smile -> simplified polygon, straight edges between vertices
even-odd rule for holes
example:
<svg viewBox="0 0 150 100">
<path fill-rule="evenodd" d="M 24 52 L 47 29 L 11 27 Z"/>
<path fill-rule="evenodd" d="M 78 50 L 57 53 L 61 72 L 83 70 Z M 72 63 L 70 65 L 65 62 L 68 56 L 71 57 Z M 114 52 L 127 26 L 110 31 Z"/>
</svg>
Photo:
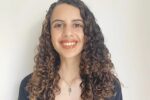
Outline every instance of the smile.
<svg viewBox="0 0 150 100">
<path fill-rule="evenodd" d="M 74 48 L 77 44 L 79 42 L 75 41 L 61 41 L 61 43 L 62 47 L 67 49 Z"/>
</svg>

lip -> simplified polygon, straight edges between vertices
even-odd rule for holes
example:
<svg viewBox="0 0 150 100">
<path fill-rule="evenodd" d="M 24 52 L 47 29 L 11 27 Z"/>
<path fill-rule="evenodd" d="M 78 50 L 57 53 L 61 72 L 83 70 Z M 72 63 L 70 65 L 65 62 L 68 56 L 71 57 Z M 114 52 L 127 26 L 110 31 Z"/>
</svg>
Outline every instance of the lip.
<svg viewBox="0 0 150 100">
<path fill-rule="evenodd" d="M 76 40 L 61 40 L 60 43 L 64 43 L 71 42 L 79 42 Z"/>
<path fill-rule="evenodd" d="M 63 48 L 68 49 L 72 49 L 76 47 L 78 42 L 77 40 L 61 40 L 60 43 Z"/>
</svg>

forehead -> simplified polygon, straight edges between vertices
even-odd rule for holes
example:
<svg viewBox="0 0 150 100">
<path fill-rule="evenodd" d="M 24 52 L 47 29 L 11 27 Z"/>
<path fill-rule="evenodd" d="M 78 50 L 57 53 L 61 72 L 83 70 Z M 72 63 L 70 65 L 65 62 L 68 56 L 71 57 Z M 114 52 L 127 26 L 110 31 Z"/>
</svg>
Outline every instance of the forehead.
<svg viewBox="0 0 150 100">
<path fill-rule="evenodd" d="M 79 8 L 73 6 L 65 3 L 61 4 L 60 4 L 55 7 L 52 13 L 51 20 L 52 21 L 56 19 L 66 20 L 75 19 L 83 19 L 81 17 Z"/>
</svg>

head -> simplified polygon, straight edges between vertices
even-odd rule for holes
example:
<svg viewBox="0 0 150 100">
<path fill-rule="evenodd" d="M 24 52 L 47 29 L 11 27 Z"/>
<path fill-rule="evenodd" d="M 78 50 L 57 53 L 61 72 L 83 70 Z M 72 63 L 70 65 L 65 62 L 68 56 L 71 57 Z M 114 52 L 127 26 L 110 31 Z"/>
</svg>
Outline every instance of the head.
<svg viewBox="0 0 150 100">
<path fill-rule="evenodd" d="M 76 62 L 79 61 L 82 49 L 83 49 L 84 41 L 84 31 L 83 33 L 84 25 L 83 20 L 81 16 L 80 15 L 80 10 L 77 8 L 71 5 L 65 3 L 61 3 L 63 4 L 60 4 L 54 8 L 51 18 L 51 32 L 50 30 L 51 36 L 51 41 L 61 60 L 61 62 L 63 58 L 68 59 L 72 58 L 76 60 Z"/>
<path fill-rule="evenodd" d="M 55 94 L 60 92 L 60 89 L 57 83 L 59 82 L 60 77 L 58 73 L 60 61 L 60 56 L 67 57 L 71 57 L 76 56 L 80 57 L 81 61 L 80 66 L 80 76 L 82 80 L 81 87 L 82 92 L 81 97 L 84 100 L 91 100 L 95 97 L 102 98 L 108 97 L 113 95 L 113 82 L 115 77 L 112 71 L 113 65 L 110 59 L 109 52 L 104 43 L 104 38 L 99 26 L 96 22 L 93 14 L 83 2 L 79 0 L 59 0 L 52 4 L 47 13 L 43 24 L 42 31 L 40 38 L 40 43 L 38 49 L 38 53 L 35 58 L 35 64 L 36 62 L 35 70 L 33 73 L 32 78 L 28 84 L 27 89 L 30 94 L 30 98 L 35 97 L 33 98 L 38 98 L 44 100 L 54 100 Z M 73 49 L 77 53 L 70 53 L 69 56 L 65 56 L 67 52 L 62 51 L 62 48 L 73 48 L 74 46 L 78 46 L 78 49 Z"/>
<path fill-rule="evenodd" d="M 72 39 L 72 37 L 74 38 L 75 37 L 71 35 L 75 34 L 73 33 L 78 33 L 83 35 L 85 35 L 80 37 L 84 39 L 81 39 L 83 44 L 80 45 L 80 49 L 79 52 L 81 52 L 92 47 L 93 46 L 88 44 L 95 44 L 91 42 L 95 42 L 94 39 L 95 38 L 96 40 L 97 35 L 99 35 L 100 38 L 97 38 L 98 39 L 102 42 L 100 43 L 104 43 L 104 39 L 102 33 L 98 34 L 93 34 L 96 33 L 93 31 L 99 31 L 101 32 L 99 27 L 95 21 L 95 19 L 92 13 L 88 8 L 82 1 L 78 0 L 58 0 L 57 2 L 53 3 L 47 13 L 43 26 L 42 33 L 45 33 L 49 35 L 49 37 L 47 39 L 48 42 L 50 42 L 50 44 L 59 54 L 59 50 L 61 50 L 55 46 L 59 45 L 53 42 L 56 40 L 56 36 L 58 38 L 60 34 L 59 35 L 60 31 L 58 32 L 58 31 L 56 32 L 53 26 L 54 26 L 55 23 L 52 22 L 57 19 L 59 20 L 60 18 L 57 17 L 61 14 L 65 15 L 67 16 L 63 16 L 65 19 L 62 20 L 68 19 L 71 20 L 71 18 L 76 20 L 76 19 L 81 21 L 77 21 L 73 24 L 81 24 L 82 29 L 78 30 L 77 29 L 72 32 L 72 29 L 71 32 L 69 32 L 73 34 L 70 34 L 69 34 Z M 55 22 L 59 22 L 55 24 L 59 24 L 59 25 L 63 23 L 63 24 L 65 23 L 61 21 L 57 21 Z M 66 10 L 68 8 L 65 8 L 63 7 L 67 5 L 71 7 Z M 77 9 L 73 11 L 72 12 L 70 9 L 72 6 L 72 8 Z M 67 34 L 68 35 L 67 32 L 64 32 L 64 36 L 65 38 Z M 69 13 L 71 12 L 71 14 L 67 15 L 67 14 L 62 14 L 68 12 Z M 70 17 L 70 15 L 75 17 L 74 18 Z M 61 33 L 63 33 L 62 31 L 61 29 Z M 71 11 L 69 12 L 68 10 L 70 10 Z M 68 25 L 67 21 L 65 24 L 67 23 Z M 65 26 L 66 27 L 64 24 L 63 27 Z M 85 46 L 84 47 L 84 48 L 81 47 Z M 58 34 L 56 35 L 57 32 Z M 59 15 L 57 15 L 58 13 Z M 55 34 L 53 34 L 54 32 Z M 64 53 L 63 55 L 65 55 Z M 74 13 L 75 12 L 77 13 Z M 68 38 L 69 36 L 67 37 Z"/>
</svg>

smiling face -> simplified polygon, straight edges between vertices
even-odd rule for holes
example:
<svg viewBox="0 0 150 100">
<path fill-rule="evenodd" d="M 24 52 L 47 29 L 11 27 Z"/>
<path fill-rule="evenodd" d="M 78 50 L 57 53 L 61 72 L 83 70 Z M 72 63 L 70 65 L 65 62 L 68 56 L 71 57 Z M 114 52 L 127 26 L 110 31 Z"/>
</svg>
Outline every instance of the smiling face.
<svg viewBox="0 0 150 100">
<path fill-rule="evenodd" d="M 84 27 L 83 20 L 80 15 L 80 10 L 77 8 L 71 5 L 63 3 L 56 6 L 53 11 L 51 18 L 51 37 L 52 43 L 55 49 L 58 53 L 61 56 L 66 58 L 79 57 L 83 48 L 84 42 L 84 34 L 83 29 Z"/>
</svg>

